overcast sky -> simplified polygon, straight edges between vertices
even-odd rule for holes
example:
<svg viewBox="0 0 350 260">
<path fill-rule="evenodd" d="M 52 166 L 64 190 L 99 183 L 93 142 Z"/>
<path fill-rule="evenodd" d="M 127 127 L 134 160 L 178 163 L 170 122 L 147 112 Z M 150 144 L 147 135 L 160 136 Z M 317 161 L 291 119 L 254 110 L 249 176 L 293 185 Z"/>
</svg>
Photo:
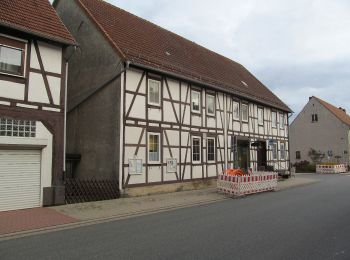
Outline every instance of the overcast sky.
<svg viewBox="0 0 350 260">
<path fill-rule="evenodd" d="M 214 1 L 206 0 L 108 0 L 113 4 L 185 37 L 203 46 L 241 63 L 297 113 L 301 110 L 308 100 L 309 96 L 315 95 L 335 105 L 345 107 L 350 113 L 350 0 L 344 0 L 218 0 Z"/>
</svg>

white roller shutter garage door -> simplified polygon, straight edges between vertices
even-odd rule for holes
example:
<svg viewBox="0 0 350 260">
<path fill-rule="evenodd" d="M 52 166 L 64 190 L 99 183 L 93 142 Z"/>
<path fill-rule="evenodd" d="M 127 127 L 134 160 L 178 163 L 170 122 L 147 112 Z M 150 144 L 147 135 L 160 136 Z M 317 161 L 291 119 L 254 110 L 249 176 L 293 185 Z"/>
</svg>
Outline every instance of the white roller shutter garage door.
<svg viewBox="0 0 350 260">
<path fill-rule="evenodd" d="M 38 207 L 40 206 L 41 178 L 40 170 L 41 168 L 41 150 L 12 150 L 0 149 L 0 211 L 1 211 Z"/>
</svg>

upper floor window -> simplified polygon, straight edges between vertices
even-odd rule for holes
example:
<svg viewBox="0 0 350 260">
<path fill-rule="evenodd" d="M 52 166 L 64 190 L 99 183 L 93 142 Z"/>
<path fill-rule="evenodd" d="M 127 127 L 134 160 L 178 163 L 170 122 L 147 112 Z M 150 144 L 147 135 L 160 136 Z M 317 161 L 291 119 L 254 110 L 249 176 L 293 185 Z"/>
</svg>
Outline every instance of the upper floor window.
<svg viewBox="0 0 350 260">
<path fill-rule="evenodd" d="M 239 120 L 240 118 L 240 112 L 239 103 L 235 101 L 233 101 L 233 119 L 235 120 Z"/>
<path fill-rule="evenodd" d="M 272 127 L 276 128 L 277 126 L 277 112 L 273 111 L 272 112 Z"/>
<path fill-rule="evenodd" d="M 241 108 L 242 117 L 242 121 L 247 122 L 248 122 L 248 105 L 246 104 L 242 104 L 242 110 Z"/>
<path fill-rule="evenodd" d="M 25 120 L 21 120 L 6 118 L 0 118 L 0 136 L 17 137 L 35 137 L 36 135 L 36 123 L 35 121 Z"/>
<path fill-rule="evenodd" d="M 160 163 L 160 133 L 148 133 L 148 159 L 149 163 Z"/>
<path fill-rule="evenodd" d="M 151 105 L 160 106 L 161 101 L 160 100 L 160 90 L 161 82 L 157 80 L 149 79 L 148 82 L 148 103 Z"/>
<path fill-rule="evenodd" d="M 0 72 L 13 75 L 20 76 L 24 76 L 24 63 L 25 43 L 23 42 L 0 36 Z"/>
<path fill-rule="evenodd" d="M 209 115 L 213 115 L 214 117 L 215 113 L 215 96 L 213 95 L 209 95 L 209 93 L 206 97 L 207 113 Z"/>
<path fill-rule="evenodd" d="M 312 122 L 318 122 L 318 115 L 316 114 L 312 114 Z"/>
<path fill-rule="evenodd" d="M 263 125 L 264 121 L 264 113 L 263 108 L 258 108 L 258 123 L 259 125 Z"/>
<path fill-rule="evenodd" d="M 285 123 L 284 114 L 280 113 L 280 129 L 284 129 L 285 125 Z"/>
<path fill-rule="evenodd" d="M 200 92 L 198 91 L 192 90 L 191 93 L 191 111 L 193 112 L 200 113 L 200 107 L 201 109 L 200 100 Z"/>
</svg>

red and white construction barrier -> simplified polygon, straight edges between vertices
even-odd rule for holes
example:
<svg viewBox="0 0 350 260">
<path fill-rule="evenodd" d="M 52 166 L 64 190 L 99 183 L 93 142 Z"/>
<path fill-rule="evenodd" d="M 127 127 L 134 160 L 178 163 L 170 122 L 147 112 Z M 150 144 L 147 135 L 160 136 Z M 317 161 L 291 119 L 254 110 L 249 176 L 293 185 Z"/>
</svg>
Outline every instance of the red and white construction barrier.
<svg viewBox="0 0 350 260">
<path fill-rule="evenodd" d="M 230 195 L 239 196 L 256 193 L 274 190 L 277 188 L 278 173 L 270 172 L 255 172 L 254 174 L 242 176 L 235 176 L 223 174 L 218 174 L 217 185 L 218 191 Z"/>
<path fill-rule="evenodd" d="M 343 173 L 347 172 L 347 165 L 345 164 L 331 165 L 327 165 L 317 164 L 316 167 L 316 173 Z"/>
</svg>

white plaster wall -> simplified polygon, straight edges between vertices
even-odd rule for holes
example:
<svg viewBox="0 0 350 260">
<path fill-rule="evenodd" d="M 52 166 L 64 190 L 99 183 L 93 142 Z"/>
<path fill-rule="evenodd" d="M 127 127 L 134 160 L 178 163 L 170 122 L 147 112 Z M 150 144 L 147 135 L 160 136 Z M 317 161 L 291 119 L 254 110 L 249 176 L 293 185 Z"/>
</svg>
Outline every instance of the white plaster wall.
<svg viewBox="0 0 350 260">
<path fill-rule="evenodd" d="M 56 105 L 60 105 L 60 97 L 61 83 L 61 79 L 57 77 L 47 76 L 49 77 L 47 77 L 50 89 L 54 104 Z"/>
<path fill-rule="evenodd" d="M 62 66 L 62 47 L 54 45 L 39 41 L 38 45 L 42 60 L 45 71 L 61 74 Z"/>
<path fill-rule="evenodd" d="M 28 99 L 29 101 L 43 103 L 49 103 L 49 101 L 48 97 L 43 78 L 41 74 L 31 72 L 29 75 L 29 80 Z"/>
<path fill-rule="evenodd" d="M 21 100 L 24 100 L 25 86 L 24 84 L 17 83 L 1 80 L 0 81 L 0 96 L 6 98 Z"/>
</svg>

